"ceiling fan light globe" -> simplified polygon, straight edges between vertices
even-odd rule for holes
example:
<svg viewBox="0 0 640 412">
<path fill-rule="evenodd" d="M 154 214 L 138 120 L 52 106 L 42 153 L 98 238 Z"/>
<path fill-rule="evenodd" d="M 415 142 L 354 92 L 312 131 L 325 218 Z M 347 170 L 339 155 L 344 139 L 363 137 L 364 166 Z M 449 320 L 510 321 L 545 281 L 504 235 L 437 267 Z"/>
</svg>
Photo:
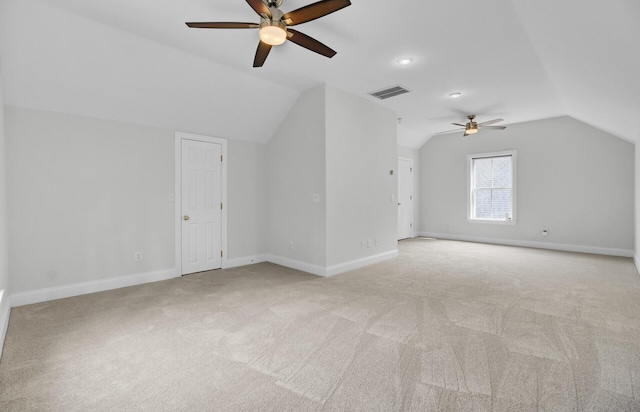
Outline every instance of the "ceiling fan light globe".
<svg viewBox="0 0 640 412">
<path fill-rule="evenodd" d="M 474 134 L 478 132 L 478 129 L 476 128 L 469 128 L 465 130 L 465 133 L 468 134 Z"/>
<path fill-rule="evenodd" d="M 260 28 L 260 40 L 265 43 L 272 46 L 279 45 L 285 42 L 287 37 L 287 34 L 284 28 L 283 28 L 278 25 L 265 25 Z"/>
</svg>

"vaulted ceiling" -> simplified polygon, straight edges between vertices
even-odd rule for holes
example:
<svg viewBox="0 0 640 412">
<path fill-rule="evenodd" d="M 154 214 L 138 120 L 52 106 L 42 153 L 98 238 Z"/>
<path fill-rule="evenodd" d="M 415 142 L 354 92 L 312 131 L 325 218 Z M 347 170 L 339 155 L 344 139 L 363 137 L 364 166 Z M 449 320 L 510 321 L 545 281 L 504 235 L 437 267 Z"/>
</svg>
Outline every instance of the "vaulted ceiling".
<svg viewBox="0 0 640 412">
<path fill-rule="evenodd" d="M 375 99 L 367 93 L 400 84 L 411 92 L 378 102 L 395 111 L 402 121 L 398 129 L 398 144 L 418 148 L 437 132 L 452 129 L 451 122 L 464 122 L 466 114 L 478 114 L 478 121 L 502 117 L 506 124 L 567 115 L 632 142 L 640 139 L 635 117 L 640 113 L 640 55 L 637 43 L 640 38 L 640 3 L 636 0 L 495 0 L 484 2 L 473 0 L 409 0 L 394 2 L 375 0 L 352 0 L 352 6 L 295 28 L 338 51 L 331 60 L 289 42 L 273 48 L 263 68 L 251 67 L 259 37 L 257 30 L 207 30 L 186 28 L 185 21 L 259 21 L 258 17 L 244 0 L 0 0 L 0 66 L 5 104 L 63 112 L 257 142 L 267 142 L 303 90 L 326 83 L 367 99 Z M 281 9 L 286 12 L 310 4 L 312 0 L 284 0 Z M 411 55 L 415 62 L 407 67 L 396 64 L 397 58 Z M 449 98 L 451 92 L 462 92 L 458 99 Z"/>
</svg>

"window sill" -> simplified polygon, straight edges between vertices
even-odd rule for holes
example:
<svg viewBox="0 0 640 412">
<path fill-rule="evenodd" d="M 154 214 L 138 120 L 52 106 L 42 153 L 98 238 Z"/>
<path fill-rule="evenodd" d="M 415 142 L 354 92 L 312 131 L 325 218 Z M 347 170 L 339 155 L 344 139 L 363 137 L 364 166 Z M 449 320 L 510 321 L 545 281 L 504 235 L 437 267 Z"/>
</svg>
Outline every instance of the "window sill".
<svg viewBox="0 0 640 412">
<path fill-rule="evenodd" d="M 514 225 L 516 224 L 516 220 L 512 219 L 513 220 L 502 220 L 480 219 L 474 219 L 468 218 L 467 221 L 471 223 L 489 224 L 508 225 Z"/>
</svg>

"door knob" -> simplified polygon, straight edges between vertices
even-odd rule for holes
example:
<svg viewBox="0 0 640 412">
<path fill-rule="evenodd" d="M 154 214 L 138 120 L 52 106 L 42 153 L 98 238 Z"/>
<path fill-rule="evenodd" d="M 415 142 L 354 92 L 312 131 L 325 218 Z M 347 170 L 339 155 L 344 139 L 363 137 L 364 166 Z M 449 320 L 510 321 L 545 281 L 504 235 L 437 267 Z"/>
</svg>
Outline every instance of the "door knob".
<svg viewBox="0 0 640 412">
<path fill-rule="evenodd" d="M 188 215 L 184 215 L 183 218 L 184 221 L 188 221 L 190 219 Z"/>
</svg>

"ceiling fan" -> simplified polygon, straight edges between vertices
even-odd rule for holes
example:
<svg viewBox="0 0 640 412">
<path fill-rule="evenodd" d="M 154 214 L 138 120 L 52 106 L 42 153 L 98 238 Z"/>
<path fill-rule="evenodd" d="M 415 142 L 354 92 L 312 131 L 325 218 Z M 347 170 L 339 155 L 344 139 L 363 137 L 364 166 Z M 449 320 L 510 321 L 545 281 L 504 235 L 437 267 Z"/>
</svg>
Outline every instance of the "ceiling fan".
<svg viewBox="0 0 640 412">
<path fill-rule="evenodd" d="M 460 130 L 464 130 L 463 136 L 468 136 L 468 135 L 477 133 L 481 129 L 487 129 L 502 130 L 506 129 L 506 126 L 491 126 L 491 125 L 505 120 L 500 118 L 478 123 L 474 121 L 476 115 L 470 115 L 466 117 L 470 120 L 466 124 L 452 123 L 454 125 L 462 127 L 462 129 L 455 129 L 447 131 L 436 133 L 436 135 L 444 134 Z"/>
<path fill-rule="evenodd" d="M 337 52 L 322 43 L 298 31 L 288 28 L 290 27 L 317 19 L 351 5 L 350 0 L 322 0 L 284 14 L 279 8 L 284 0 L 245 0 L 260 17 L 260 23 L 226 22 L 186 22 L 187 26 L 193 28 L 238 29 L 260 29 L 260 39 L 254 60 L 253 67 L 262 67 L 272 47 L 283 43 L 287 40 L 312 51 L 330 58 L 334 56 Z"/>
</svg>

